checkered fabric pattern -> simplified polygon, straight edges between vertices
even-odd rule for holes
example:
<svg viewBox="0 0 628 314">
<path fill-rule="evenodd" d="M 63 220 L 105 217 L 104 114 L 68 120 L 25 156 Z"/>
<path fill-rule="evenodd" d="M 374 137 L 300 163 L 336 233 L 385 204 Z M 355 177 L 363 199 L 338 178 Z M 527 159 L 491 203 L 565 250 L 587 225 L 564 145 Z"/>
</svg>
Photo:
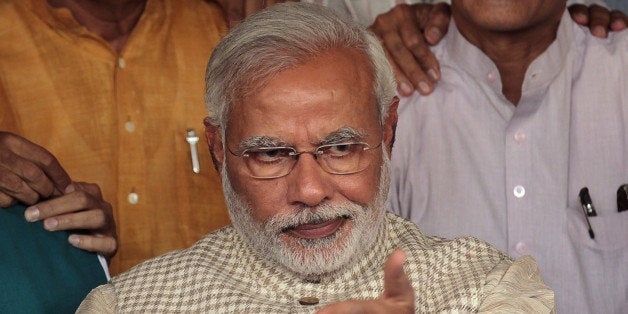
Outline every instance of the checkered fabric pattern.
<svg viewBox="0 0 628 314">
<path fill-rule="evenodd" d="M 350 269 L 340 274 L 324 278 L 319 282 L 309 282 L 281 267 L 262 259 L 255 255 L 232 227 L 226 227 L 210 234 L 188 249 L 174 252 L 149 260 L 114 278 L 110 283 L 95 290 L 92 294 L 102 292 L 113 293 L 116 297 L 116 312 L 146 312 L 291 313 L 312 312 L 336 301 L 351 299 L 366 299 L 379 297 L 383 290 L 383 267 L 387 256 L 396 248 L 403 248 L 407 254 L 406 271 L 415 290 L 417 312 L 477 312 L 486 295 L 487 275 L 495 268 L 507 269 L 512 263 L 511 259 L 485 242 L 472 238 L 449 240 L 423 235 L 414 224 L 391 214 L 387 214 L 386 221 L 373 248 Z M 316 305 L 302 305 L 297 301 L 303 297 L 316 297 L 321 301 Z"/>
</svg>

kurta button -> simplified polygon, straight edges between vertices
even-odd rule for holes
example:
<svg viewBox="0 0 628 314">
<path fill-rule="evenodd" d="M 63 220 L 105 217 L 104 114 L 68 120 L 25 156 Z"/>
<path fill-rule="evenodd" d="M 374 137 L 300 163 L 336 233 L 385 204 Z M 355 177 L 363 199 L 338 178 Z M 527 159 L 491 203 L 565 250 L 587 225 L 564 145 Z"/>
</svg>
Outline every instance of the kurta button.
<svg viewBox="0 0 628 314">
<path fill-rule="evenodd" d="M 134 205 L 138 203 L 139 201 L 139 195 L 137 193 L 133 192 L 131 193 L 129 193 L 127 198 L 129 203 Z"/>
<path fill-rule="evenodd" d="M 522 131 L 518 131 L 514 134 L 514 138 L 516 142 L 522 142 L 526 140 L 526 133 Z"/>
<path fill-rule="evenodd" d="M 527 253 L 527 247 L 525 243 L 523 242 L 518 242 L 515 247 L 516 252 L 521 255 L 523 255 Z"/>
<path fill-rule="evenodd" d="M 134 123 L 130 121 L 127 121 L 124 126 L 126 131 L 130 133 L 132 133 L 134 132 L 136 128 Z"/>
<path fill-rule="evenodd" d="M 491 70 L 487 74 L 487 78 L 488 82 L 492 83 L 493 82 L 496 80 L 496 76 L 495 72 Z"/>
<path fill-rule="evenodd" d="M 319 303 L 319 299 L 315 297 L 303 297 L 298 300 L 301 305 L 315 305 Z"/>
<path fill-rule="evenodd" d="M 118 60 L 118 64 L 119 68 L 124 69 L 126 65 L 126 63 L 124 59 L 123 58 L 119 58 Z"/>
</svg>

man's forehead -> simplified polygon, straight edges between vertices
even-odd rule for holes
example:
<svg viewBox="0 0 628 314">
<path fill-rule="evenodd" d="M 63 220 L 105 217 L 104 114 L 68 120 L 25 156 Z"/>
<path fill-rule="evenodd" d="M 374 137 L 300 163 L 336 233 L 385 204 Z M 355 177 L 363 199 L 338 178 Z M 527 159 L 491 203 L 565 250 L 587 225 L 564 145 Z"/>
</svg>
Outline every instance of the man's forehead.
<svg viewBox="0 0 628 314">
<path fill-rule="evenodd" d="M 322 143 L 327 137 L 341 134 L 348 139 L 347 132 L 338 132 L 344 127 L 356 130 L 353 135 L 369 132 L 375 133 L 379 126 L 379 111 L 373 90 L 374 85 L 363 60 L 356 60 L 349 58 L 355 55 L 354 51 L 337 50 L 317 57 L 302 65 L 276 74 L 259 90 L 233 103 L 227 124 L 235 138 L 229 139 L 237 141 L 253 138 L 282 139 L 274 142 L 297 143 Z"/>
</svg>

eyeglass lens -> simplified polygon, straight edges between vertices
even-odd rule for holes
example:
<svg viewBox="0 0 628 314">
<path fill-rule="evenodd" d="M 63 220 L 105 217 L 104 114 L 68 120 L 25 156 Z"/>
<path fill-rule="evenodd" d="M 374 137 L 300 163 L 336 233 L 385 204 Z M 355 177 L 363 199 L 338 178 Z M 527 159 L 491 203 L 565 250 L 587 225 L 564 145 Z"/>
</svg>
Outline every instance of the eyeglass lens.
<svg viewBox="0 0 628 314">
<path fill-rule="evenodd" d="M 274 147 L 246 150 L 242 155 L 253 177 L 260 178 L 276 178 L 287 175 L 293 168 L 298 160 L 299 156 L 306 153 L 312 154 L 319 164 L 326 172 L 334 174 L 349 174 L 358 172 L 364 170 L 368 165 L 368 158 L 364 158 L 366 151 L 371 148 L 365 143 L 358 143 L 345 143 L 325 145 L 318 147 L 316 151 L 296 152 L 293 148 L 287 147 Z"/>
</svg>

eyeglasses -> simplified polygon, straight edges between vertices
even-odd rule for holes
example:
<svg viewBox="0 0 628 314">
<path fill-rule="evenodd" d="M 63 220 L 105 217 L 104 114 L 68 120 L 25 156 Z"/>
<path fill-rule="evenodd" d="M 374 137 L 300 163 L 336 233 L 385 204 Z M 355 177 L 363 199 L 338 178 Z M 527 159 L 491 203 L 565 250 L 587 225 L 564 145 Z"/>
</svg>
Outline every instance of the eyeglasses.
<svg viewBox="0 0 628 314">
<path fill-rule="evenodd" d="M 381 143 L 374 147 L 370 147 L 367 143 L 361 142 L 349 142 L 347 143 L 342 143 L 322 145 L 311 151 L 305 151 L 297 152 L 293 147 L 268 147 L 248 149 L 244 150 L 241 155 L 236 154 L 228 148 L 229 152 L 235 156 L 242 157 L 249 170 L 252 177 L 263 179 L 272 179 L 282 177 L 288 175 L 292 170 L 296 164 L 301 154 L 311 153 L 323 170 L 331 174 L 337 174 L 341 175 L 357 173 L 367 168 L 370 163 L 370 158 L 367 157 L 367 152 L 380 147 Z"/>
</svg>

